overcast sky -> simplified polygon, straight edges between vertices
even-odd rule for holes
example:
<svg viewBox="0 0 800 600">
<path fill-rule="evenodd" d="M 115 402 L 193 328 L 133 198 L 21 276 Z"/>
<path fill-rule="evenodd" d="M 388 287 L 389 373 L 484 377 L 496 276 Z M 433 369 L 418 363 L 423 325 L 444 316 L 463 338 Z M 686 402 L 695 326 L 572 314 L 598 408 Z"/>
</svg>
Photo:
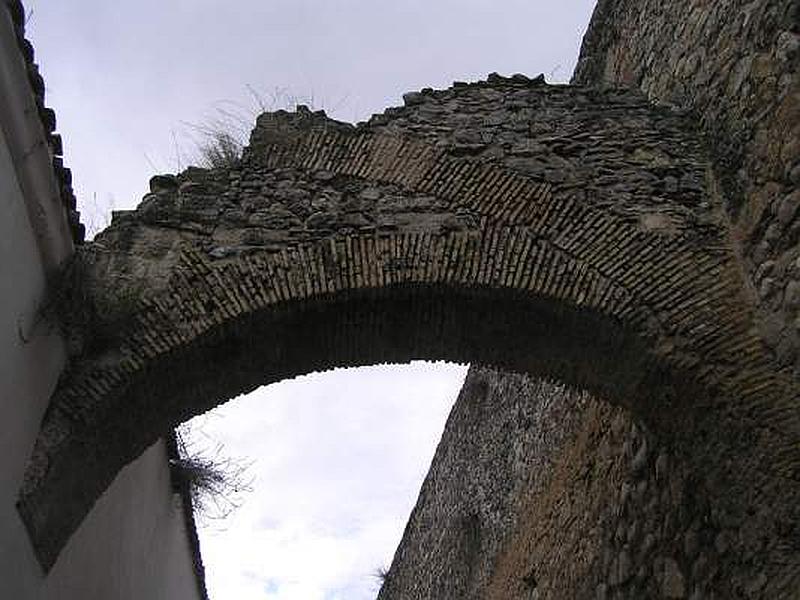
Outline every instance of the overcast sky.
<svg viewBox="0 0 800 600">
<path fill-rule="evenodd" d="M 194 126 L 218 117 L 221 111 L 254 114 L 259 101 L 280 108 L 298 99 L 339 119 L 356 122 L 400 102 L 403 92 L 484 78 L 489 72 L 545 74 L 549 82 L 567 81 L 595 0 L 241 0 L 232 3 L 219 0 L 27 0 L 28 28 L 47 85 L 47 104 L 55 110 L 85 223 L 99 228 L 111 208 L 132 208 L 140 201 L 154 172 L 175 172 L 192 162 Z M 200 531 L 212 600 L 358 600 L 374 598 L 377 583 L 372 576 L 378 567 L 388 566 L 466 370 L 464 366 L 416 363 L 402 367 L 377 367 L 308 376 L 264 388 L 201 418 L 200 429 L 230 455 L 253 460 L 254 489 L 229 521 Z"/>
</svg>

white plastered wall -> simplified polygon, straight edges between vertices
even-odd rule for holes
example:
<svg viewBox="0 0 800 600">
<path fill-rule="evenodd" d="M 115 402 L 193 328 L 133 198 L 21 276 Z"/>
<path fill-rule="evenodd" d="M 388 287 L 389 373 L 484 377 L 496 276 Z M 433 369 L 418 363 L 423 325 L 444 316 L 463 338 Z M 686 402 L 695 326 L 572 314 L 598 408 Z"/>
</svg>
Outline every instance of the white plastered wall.
<svg viewBox="0 0 800 600">
<path fill-rule="evenodd" d="M 27 79 L 25 62 L 19 51 L 6 0 L 0 1 L 0 600 L 187 599 L 200 598 L 183 509 L 170 484 L 167 454 L 163 441 L 156 444 L 119 474 L 63 551 L 47 577 L 40 568 L 15 505 L 25 469 L 42 417 L 65 362 L 64 344 L 55 328 L 37 318 L 45 293 L 46 273 L 51 273 L 72 253 L 72 241 L 52 168 L 50 152 Z"/>
</svg>

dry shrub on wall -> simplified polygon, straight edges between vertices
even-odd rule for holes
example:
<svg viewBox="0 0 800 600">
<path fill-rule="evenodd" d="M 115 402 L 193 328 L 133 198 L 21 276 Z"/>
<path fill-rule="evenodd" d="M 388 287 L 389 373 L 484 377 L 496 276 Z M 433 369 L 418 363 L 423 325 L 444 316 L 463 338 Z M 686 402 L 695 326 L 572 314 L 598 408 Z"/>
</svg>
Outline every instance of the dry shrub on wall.
<svg viewBox="0 0 800 600">
<path fill-rule="evenodd" d="M 296 110 L 298 106 L 306 106 L 313 110 L 316 103 L 313 95 L 305 97 L 292 94 L 285 88 L 276 88 L 271 92 L 263 94 L 251 86 L 246 86 L 250 99 L 249 105 L 230 101 L 221 103 L 216 106 L 213 114 L 199 123 L 184 123 L 195 150 L 189 154 L 199 166 L 210 169 L 226 169 L 235 168 L 238 164 L 252 128 L 258 115 L 265 112 L 280 110 Z M 181 170 L 180 155 L 176 149 L 176 156 L 179 171 Z"/>
<path fill-rule="evenodd" d="M 217 103 L 210 115 L 198 123 L 183 122 L 180 137 L 185 139 L 186 148 L 176 132 L 172 131 L 172 157 L 165 160 L 152 159 L 146 153 L 144 157 L 154 172 L 180 172 L 190 165 L 199 166 L 208 169 L 231 169 L 237 167 L 257 116 L 264 112 L 282 109 L 292 111 L 302 105 L 314 110 L 318 103 L 313 95 L 301 96 L 293 94 L 286 88 L 276 88 L 267 93 L 260 92 L 251 86 L 246 86 L 250 99 L 249 104 L 230 101 Z M 82 208 L 86 221 L 88 240 L 110 225 L 115 203 L 114 197 L 109 194 L 101 202 L 94 193 L 91 198 Z M 342 107 L 346 101 L 346 96 L 334 106 L 334 110 Z"/>
<path fill-rule="evenodd" d="M 222 129 L 210 129 L 205 131 L 206 141 L 202 142 L 198 148 L 198 152 L 201 157 L 200 162 L 203 167 L 211 169 L 229 169 L 237 166 L 241 157 L 243 147 L 243 143 L 232 134 Z"/>
<path fill-rule="evenodd" d="M 252 491 L 253 477 L 248 474 L 253 462 L 227 456 L 222 445 L 218 443 L 210 448 L 204 448 L 197 440 L 201 433 L 185 424 L 175 431 L 178 453 L 178 457 L 170 459 L 170 472 L 175 486 L 188 488 L 195 514 L 201 522 L 225 519 L 242 505 L 245 494 Z"/>
<path fill-rule="evenodd" d="M 380 566 L 373 571 L 372 576 L 377 582 L 377 591 L 379 591 L 387 581 L 389 577 L 390 573 L 390 568 Z"/>
<path fill-rule="evenodd" d="M 39 306 L 33 328 L 33 333 L 45 326 L 49 332 L 56 328 L 67 343 L 69 358 L 97 353 L 118 343 L 134 316 L 143 297 L 143 284 L 118 281 L 99 290 L 92 287 L 89 280 L 89 268 L 96 252 L 101 251 L 98 247 L 79 246 L 71 257 L 64 262 L 60 269 L 48 277 L 44 298 Z"/>
<path fill-rule="evenodd" d="M 98 198 L 96 193 L 93 193 L 90 201 L 84 202 L 82 209 L 82 217 L 86 230 L 86 240 L 92 240 L 99 233 L 108 227 L 111 223 L 116 203 L 113 194 L 106 194 L 102 200 Z"/>
</svg>

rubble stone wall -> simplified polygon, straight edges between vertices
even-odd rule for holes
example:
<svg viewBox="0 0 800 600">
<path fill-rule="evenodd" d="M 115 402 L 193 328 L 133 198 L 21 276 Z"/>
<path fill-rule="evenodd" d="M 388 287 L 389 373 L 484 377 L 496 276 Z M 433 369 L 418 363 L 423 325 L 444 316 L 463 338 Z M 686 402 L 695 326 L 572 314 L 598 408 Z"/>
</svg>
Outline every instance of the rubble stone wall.
<svg viewBox="0 0 800 600">
<path fill-rule="evenodd" d="M 767 590 L 767 575 L 752 565 L 758 558 L 741 552 L 744 540 L 756 540 L 754 553 L 780 541 L 756 526 L 757 517 L 741 523 L 731 519 L 709 491 L 704 473 L 691 458 L 683 441 L 653 429 L 626 409 L 552 383 L 473 366 L 455 404 L 423 487 L 379 596 L 379 600 L 422 599 L 453 600 L 517 600 L 681 598 L 703 599 L 764 598 L 795 599 L 797 571 L 788 570 L 779 585 Z"/>
<path fill-rule="evenodd" d="M 760 309 L 760 332 L 782 367 L 800 373 L 798 322 L 800 303 L 800 210 L 800 75 L 800 4 L 791 0 L 734 0 L 727 2 L 676 0 L 666 4 L 657 0 L 601 0 L 596 8 L 573 79 L 575 83 L 621 85 L 639 89 L 653 100 L 691 113 L 712 154 L 715 173 L 723 191 L 721 208 L 730 220 L 732 238 L 741 255 L 755 301 Z"/>
</svg>

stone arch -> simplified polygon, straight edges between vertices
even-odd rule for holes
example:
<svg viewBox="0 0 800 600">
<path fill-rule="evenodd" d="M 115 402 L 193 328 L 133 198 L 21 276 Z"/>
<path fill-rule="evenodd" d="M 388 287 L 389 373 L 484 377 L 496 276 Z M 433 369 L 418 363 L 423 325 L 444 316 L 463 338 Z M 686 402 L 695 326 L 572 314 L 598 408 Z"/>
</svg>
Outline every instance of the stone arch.
<svg viewBox="0 0 800 600">
<path fill-rule="evenodd" d="M 154 177 L 150 193 L 136 211 L 118 215 L 109 230 L 82 250 L 86 284 L 96 299 L 135 296 L 122 337 L 85 345 L 57 389 L 42 428 L 21 495 L 20 508 L 43 564 L 48 568 L 80 520 L 119 469 L 173 424 L 256 386 L 315 370 L 423 358 L 478 362 L 565 381 L 631 407 L 665 428 L 727 432 L 719 447 L 760 447 L 738 467 L 751 479 L 797 481 L 799 461 L 795 383 L 776 372 L 751 328 L 751 309 L 724 222 L 716 214 L 702 149 L 682 119 L 627 92 L 543 86 L 535 80 L 491 78 L 489 82 L 408 96 L 407 107 L 353 128 L 307 110 L 262 114 L 241 163 L 228 170 L 190 170 L 177 177 Z M 485 128 L 477 134 L 448 105 L 478 105 Z M 727 472 L 731 490 L 743 480 Z M 631 135 L 620 140 L 615 120 Z"/>
</svg>

